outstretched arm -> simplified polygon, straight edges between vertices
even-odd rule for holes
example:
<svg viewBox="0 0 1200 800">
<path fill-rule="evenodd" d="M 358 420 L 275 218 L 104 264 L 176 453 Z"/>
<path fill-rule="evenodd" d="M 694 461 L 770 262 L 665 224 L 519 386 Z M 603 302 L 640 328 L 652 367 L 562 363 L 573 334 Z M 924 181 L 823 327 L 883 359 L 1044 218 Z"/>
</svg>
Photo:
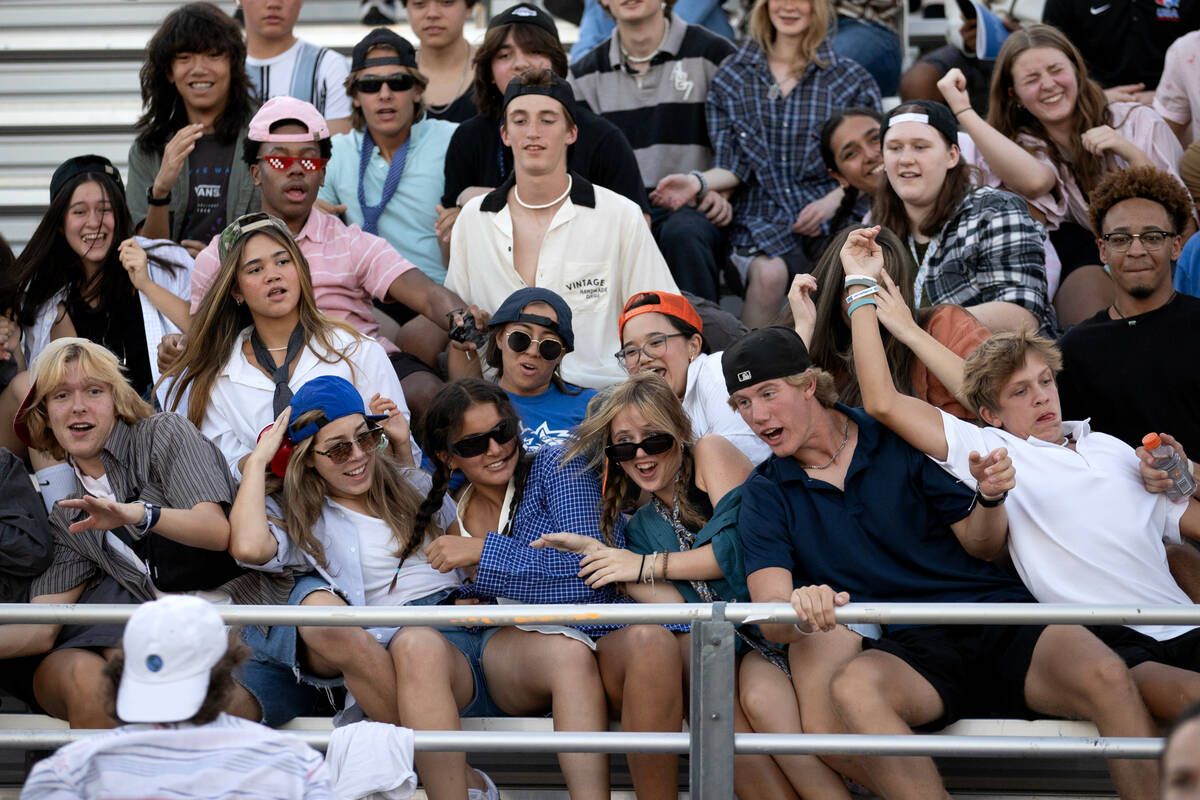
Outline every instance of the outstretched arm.
<svg viewBox="0 0 1200 800">
<path fill-rule="evenodd" d="M 856 309 L 850 318 L 853 341 L 853 354 L 865 411 L 901 436 L 915 448 L 938 460 L 946 460 L 948 447 L 939 410 L 923 401 L 900 393 L 894 385 L 880 335 L 876 306 L 867 304 Z M 847 274 L 860 274 L 878 278 L 882 272 L 883 262 L 882 252 L 875 239 L 880 229 L 876 227 L 852 232 L 841 250 L 843 268 Z"/>
</svg>

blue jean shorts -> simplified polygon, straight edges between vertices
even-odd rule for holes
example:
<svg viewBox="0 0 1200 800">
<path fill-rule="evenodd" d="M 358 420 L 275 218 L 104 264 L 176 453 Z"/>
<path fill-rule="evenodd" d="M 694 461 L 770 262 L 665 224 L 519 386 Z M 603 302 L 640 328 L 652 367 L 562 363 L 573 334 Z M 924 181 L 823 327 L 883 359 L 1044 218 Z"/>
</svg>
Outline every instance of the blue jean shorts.
<svg viewBox="0 0 1200 800">
<path fill-rule="evenodd" d="M 466 658 L 472 674 L 474 687 L 474 695 L 468 706 L 459 712 L 462 717 L 482 717 L 507 716 L 493 701 L 488 692 L 484 673 L 481 662 L 483 652 L 488 642 L 502 628 L 494 627 L 480 629 L 449 626 L 434 628 L 440 633 Z M 456 588 L 446 588 L 409 602 L 407 605 L 439 605 L 456 593 Z"/>
</svg>

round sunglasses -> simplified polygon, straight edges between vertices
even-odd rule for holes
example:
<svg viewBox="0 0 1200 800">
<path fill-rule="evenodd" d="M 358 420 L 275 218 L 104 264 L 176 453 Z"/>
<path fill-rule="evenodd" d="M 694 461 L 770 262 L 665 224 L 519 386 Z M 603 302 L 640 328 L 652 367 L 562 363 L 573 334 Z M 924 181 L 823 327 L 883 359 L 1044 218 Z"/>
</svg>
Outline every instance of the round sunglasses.
<svg viewBox="0 0 1200 800">
<path fill-rule="evenodd" d="M 531 344 L 536 344 L 539 356 L 545 361 L 554 361 L 563 353 L 564 347 L 563 343 L 556 339 L 534 339 L 526 332 L 519 330 L 514 330 L 509 333 L 506 339 L 507 347 L 515 353 L 521 354 L 526 353 Z"/>
<path fill-rule="evenodd" d="M 366 94 L 374 94 L 379 92 L 385 83 L 392 92 L 402 92 L 412 89 L 416 82 L 412 75 L 404 73 L 388 76 L 365 76 L 357 78 L 351 85 L 355 90 Z"/>
<path fill-rule="evenodd" d="M 513 439 L 517 432 L 517 423 L 513 420 L 507 419 L 502 421 L 489 431 L 467 436 L 451 444 L 451 451 L 462 458 L 471 458 L 484 454 L 488 449 L 490 440 L 499 445 L 504 445 Z"/>
<path fill-rule="evenodd" d="M 324 451 L 313 450 L 313 453 L 329 458 L 332 463 L 338 465 L 346 463 L 351 457 L 353 453 L 353 447 L 356 443 L 365 454 L 383 447 L 386 443 L 382 427 L 375 426 L 360 433 L 351 441 L 341 441 Z"/>
<path fill-rule="evenodd" d="M 618 464 L 635 458 L 639 449 L 649 456 L 658 455 L 666 452 L 673 448 L 676 442 L 675 437 L 669 433 L 659 433 L 648 436 L 640 442 L 623 442 L 606 446 L 604 451 L 607 457 Z"/>
</svg>

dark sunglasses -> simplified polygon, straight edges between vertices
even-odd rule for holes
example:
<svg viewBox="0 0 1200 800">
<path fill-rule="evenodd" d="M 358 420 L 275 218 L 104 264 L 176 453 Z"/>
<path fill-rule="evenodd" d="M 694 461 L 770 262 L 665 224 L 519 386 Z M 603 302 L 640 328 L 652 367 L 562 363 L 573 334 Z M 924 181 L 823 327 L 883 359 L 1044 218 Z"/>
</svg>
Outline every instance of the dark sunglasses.
<svg viewBox="0 0 1200 800">
<path fill-rule="evenodd" d="M 298 156 L 284 156 L 270 155 L 259 159 L 278 171 L 289 170 L 297 161 L 305 172 L 316 172 L 324 168 L 330 159 Z"/>
<path fill-rule="evenodd" d="M 378 76 L 366 76 L 358 78 L 353 82 L 352 86 L 356 91 L 368 94 L 374 94 L 379 92 L 385 83 L 392 92 L 402 92 L 412 89 L 416 82 L 412 75 L 405 73 L 384 77 Z"/>
<path fill-rule="evenodd" d="M 488 449 L 490 440 L 499 445 L 504 445 L 513 439 L 517 432 L 517 423 L 513 420 L 507 419 L 502 421 L 489 431 L 467 436 L 452 444 L 450 449 L 457 455 L 464 458 L 471 458 L 484 454 Z"/>
<path fill-rule="evenodd" d="M 532 339 L 526 331 L 514 330 L 508 334 L 506 342 L 509 349 L 515 353 L 526 353 L 531 343 L 537 343 L 537 351 L 541 358 L 547 361 L 554 361 L 561 355 L 564 349 L 563 343 L 556 339 L 544 339 L 540 340 Z"/>
<path fill-rule="evenodd" d="M 332 463 L 340 465 L 345 463 L 352 457 L 354 443 L 365 453 L 369 453 L 383 446 L 383 429 L 377 426 L 368 429 L 359 434 L 351 441 L 342 441 L 332 446 L 326 451 L 312 450 L 315 454 L 324 456 L 330 459 Z"/>
<path fill-rule="evenodd" d="M 607 457 L 613 461 L 619 463 L 634 459 L 639 449 L 652 456 L 667 452 L 675 445 L 676 439 L 672 434 L 666 433 L 652 434 L 639 442 L 623 442 L 606 446 L 604 451 Z"/>
</svg>

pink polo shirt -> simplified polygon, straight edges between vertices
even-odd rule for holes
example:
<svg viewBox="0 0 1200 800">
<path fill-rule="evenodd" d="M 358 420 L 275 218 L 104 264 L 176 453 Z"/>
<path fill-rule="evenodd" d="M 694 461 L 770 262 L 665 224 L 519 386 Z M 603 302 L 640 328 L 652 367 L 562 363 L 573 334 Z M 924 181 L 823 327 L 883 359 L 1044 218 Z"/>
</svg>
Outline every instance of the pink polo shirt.
<svg viewBox="0 0 1200 800">
<path fill-rule="evenodd" d="M 392 283 L 401 275 L 415 266 L 380 237 L 364 232 L 356 225 L 347 226 L 336 217 L 314 208 L 304 226 L 295 238 L 309 264 L 317 306 L 324 313 L 347 322 L 361 333 L 377 339 L 389 354 L 400 351 L 392 341 L 380 335 L 370 298 L 385 299 Z M 191 272 L 191 314 L 195 313 L 219 269 L 218 236 L 197 256 Z"/>
</svg>

